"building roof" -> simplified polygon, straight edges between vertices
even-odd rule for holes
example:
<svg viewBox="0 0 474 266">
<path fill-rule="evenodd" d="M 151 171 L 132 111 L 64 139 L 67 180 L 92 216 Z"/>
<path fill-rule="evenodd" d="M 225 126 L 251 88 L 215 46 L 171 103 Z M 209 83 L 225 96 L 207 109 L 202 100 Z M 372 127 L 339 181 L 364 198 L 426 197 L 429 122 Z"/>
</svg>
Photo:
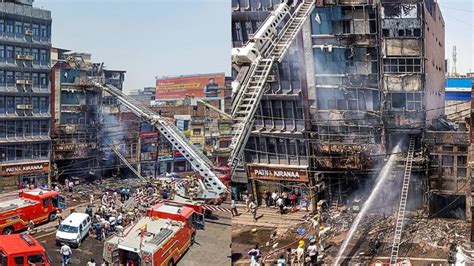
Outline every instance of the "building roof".
<svg viewBox="0 0 474 266">
<path fill-rule="evenodd" d="M 30 252 L 44 251 L 44 249 L 39 243 L 39 242 L 29 235 L 24 233 L 22 234 L 0 235 L 0 249 L 4 251 L 5 253 L 10 255 L 19 254 L 24 254 Z"/>
</svg>

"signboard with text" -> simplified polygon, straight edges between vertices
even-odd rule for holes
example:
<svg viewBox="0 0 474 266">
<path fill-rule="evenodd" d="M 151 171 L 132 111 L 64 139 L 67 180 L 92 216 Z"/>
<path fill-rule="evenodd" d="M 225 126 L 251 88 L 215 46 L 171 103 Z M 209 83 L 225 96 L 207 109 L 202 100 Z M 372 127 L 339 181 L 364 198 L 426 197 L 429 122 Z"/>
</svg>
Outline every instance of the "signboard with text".
<svg viewBox="0 0 474 266">
<path fill-rule="evenodd" d="M 277 167 L 249 164 L 248 167 L 248 171 L 251 177 L 255 179 L 263 180 L 282 181 L 309 182 L 308 172 L 306 168 Z"/>
<path fill-rule="evenodd" d="M 210 74 L 170 77 L 156 78 L 156 100 L 183 100 L 186 96 L 193 97 L 204 98 L 209 95 L 204 92 L 207 91 L 211 91 L 219 88 L 222 89 L 225 85 L 225 73 L 219 73 L 215 74 Z M 224 97 L 224 92 L 221 89 L 216 96 L 221 97 Z"/>
<path fill-rule="evenodd" d="M 1 175 L 3 176 L 18 175 L 22 174 L 35 173 L 39 172 L 44 173 L 49 171 L 49 162 L 38 162 L 34 163 L 12 164 L 6 165 L 2 165 L 1 168 Z"/>
</svg>

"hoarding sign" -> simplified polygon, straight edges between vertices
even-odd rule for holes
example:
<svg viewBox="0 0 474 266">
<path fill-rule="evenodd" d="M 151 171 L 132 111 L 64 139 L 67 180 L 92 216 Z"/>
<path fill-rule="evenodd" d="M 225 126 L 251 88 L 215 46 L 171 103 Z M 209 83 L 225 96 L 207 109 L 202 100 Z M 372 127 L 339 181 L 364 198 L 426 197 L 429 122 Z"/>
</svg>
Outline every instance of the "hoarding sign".
<svg viewBox="0 0 474 266">
<path fill-rule="evenodd" d="M 189 76 L 156 78 L 156 99 L 161 100 L 184 99 L 186 96 L 191 97 L 205 98 L 206 97 L 223 97 L 225 93 L 221 90 L 225 85 L 225 73 L 220 73 L 216 74 L 195 75 Z M 210 93 L 206 95 L 205 90 Z"/>
<path fill-rule="evenodd" d="M 282 167 L 274 167 L 258 165 L 254 165 L 250 164 L 248 168 L 249 173 L 252 178 L 262 180 L 268 180 L 276 181 L 278 180 L 283 181 L 287 181 L 308 182 L 309 181 L 307 169 L 300 168 Z"/>
<path fill-rule="evenodd" d="M 49 171 L 49 162 L 39 162 L 37 163 L 32 163 L 16 164 L 2 165 L 1 168 L 1 173 L 3 176 L 18 175 L 23 174 L 40 172 L 44 173 Z"/>
</svg>

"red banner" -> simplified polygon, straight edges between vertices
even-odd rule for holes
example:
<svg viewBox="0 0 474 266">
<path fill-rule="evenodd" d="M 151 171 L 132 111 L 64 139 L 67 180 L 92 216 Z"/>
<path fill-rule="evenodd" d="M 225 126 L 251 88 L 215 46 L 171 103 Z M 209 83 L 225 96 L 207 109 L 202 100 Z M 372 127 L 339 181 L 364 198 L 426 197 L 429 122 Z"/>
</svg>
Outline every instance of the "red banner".
<svg viewBox="0 0 474 266">
<path fill-rule="evenodd" d="M 204 92 L 205 90 L 210 91 L 220 89 L 217 95 L 219 97 L 223 97 L 225 93 L 221 90 L 225 85 L 225 73 L 220 73 L 216 74 L 211 74 L 195 75 L 172 77 L 156 78 L 156 100 L 165 99 L 184 99 L 186 96 L 193 97 L 203 98 L 207 96 L 214 97 L 210 94 L 208 95 Z"/>
</svg>

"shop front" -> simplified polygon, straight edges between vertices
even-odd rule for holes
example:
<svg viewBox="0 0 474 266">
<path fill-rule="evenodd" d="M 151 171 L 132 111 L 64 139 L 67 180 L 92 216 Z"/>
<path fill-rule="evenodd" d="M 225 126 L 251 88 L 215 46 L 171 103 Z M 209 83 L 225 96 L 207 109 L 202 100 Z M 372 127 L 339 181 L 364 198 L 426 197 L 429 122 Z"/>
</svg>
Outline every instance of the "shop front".
<svg viewBox="0 0 474 266">
<path fill-rule="evenodd" d="M 257 199 L 258 203 L 264 205 L 264 195 L 268 192 L 270 193 L 275 192 L 280 195 L 295 193 L 299 205 L 303 199 L 308 201 L 311 197 L 310 193 L 309 174 L 307 166 L 274 165 L 264 164 L 248 164 L 247 169 L 252 185 L 253 196 Z"/>
<path fill-rule="evenodd" d="M 50 165 L 49 161 L 36 161 L 38 162 L 19 163 L 2 165 L 0 168 L 0 193 L 4 192 L 8 192 L 32 186 L 36 187 L 49 188 L 49 181 Z"/>
</svg>

